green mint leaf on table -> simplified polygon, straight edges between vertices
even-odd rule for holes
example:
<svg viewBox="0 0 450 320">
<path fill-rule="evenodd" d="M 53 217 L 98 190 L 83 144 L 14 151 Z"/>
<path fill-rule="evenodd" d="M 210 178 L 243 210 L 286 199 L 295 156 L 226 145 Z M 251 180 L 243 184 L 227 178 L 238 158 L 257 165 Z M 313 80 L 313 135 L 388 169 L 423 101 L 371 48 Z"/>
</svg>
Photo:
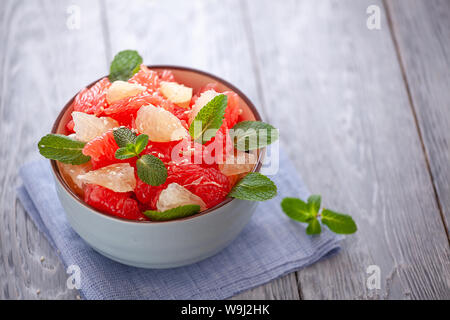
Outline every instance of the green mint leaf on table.
<svg viewBox="0 0 450 320">
<path fill-rule="evenodd" d="M 335 212 L 331 210 L 325 209 L 322 212 L 322 223 L 328 227 L 332 231 L 339 234 L 349 234 L 353 233 L 357 231 L 357 227 L 354 221 L 351 216 L 344 214 Z"/>
<path fill-rule="evenodd" d="M 136 163 L 137 169 L 137 174 L 140 179 L 145 183 L 153 186 L 157 186 L 162 184 L 166 181 L 167 177 L 167 170 L 163 162 L 158 158 L 152 155 L 147 154 L 138 159 Z"/>
<path fill-rule="evenodd" d="M 300 199 L 296 198 L 284 198 L 281 203 L 282 210 L 292 219 L 301 222 L 305 223 L 310 221 L 317 216 L 310 211 L 307 203 L 306 203 Z"/>
<path fill-rule="evenodd" d="M 308 208 L 310 212 L 315 215 L 316 217 L 319 212 L 321 204 L 321 196 L 319 195 L 311 195 L 307 200 Z"/>
<path fill-rule="evenodd" d="M 190 125 L 189 132 L 193 140 L 197 140 L 199 142 L 203 144 L 207 142 L 213 138 L 221 126 L 223 122 L 226 106 L 227 108 L 227 96 L 224 94 L 220 94 L 215 97 L 211 100 L 204 106 L 200 110 L 197 114 L 194 120 Z"/>
<path fill-rule="evenodd" d="M 136 154 L 134 151 L 134 145 L 130 145 L 133 146 L 133 151 L 131 151 L 126 147 L 119 148 L 115 153 L 115 158 L 122 160 L 132 158 L 136 156 Z"/>
<path fill-rule="evenodd" d="M 326 209 L 324 209 L 320 213 L 321 203 L 321 195 L 311 195 L 308 199 L 306 203 L 302 200 L 297 198 L 284 198 L 281 202 L 281 207 L 287 216 L 296 221 L 300 222 L 309 223 L 305 233 L 312 235 L 321 233 L 321 227 L 320 222 L 328 227 L 333 232 L 341 234 L 350 234 L 357 231 L 357 227 L 351 216 Z M 322 219 L 319 221 L 318 217 Z"/>
<path fill-rule="evenodd" d="M 233 128 L 233 138 L 234 144 L 236 149 L 243 151 L 258 149 L 266 146 L 278 140 L 278 130 L 269 124 L 259 121 L 243 121 L 236 124 Z"/>
<path fill-rule="evenodd" d="M 112 82 L 119 80 L 126 81 L 131 78 L 134 74 L 138 72 L 143 61 L 142 57 L 139 55 L 137 51 L 133 50 L 125 50 L 116 54 L 110 66 L 110 71 L 109 80 Z"/>
<path fill-rule="evenodd" d="M 90 156 L 85 156 L 82 152 L 85 143 L 80 141 L 75 140 L 66 136 L 57 134 L 49 134 L 43 137 L 42 137 L 38 144 L 38 148 L 41 155 L 49 159 L 56 160 L 64 163 L 76 165 L 82 164 L 87 162 L 90 160 Z"/>
<path fill-rule="evenodd" d="M 243 177 L 233 188 L 227 196 L 244 200 L 257 201 L 263 201 L 268 200 L 276 196 L 277 192 L 277 187 L 269 178 L 262 174 L 256 172 L 252 172 Z"/>
<path fill-rule="evenodd" d="M 134 147 L 135 149 L 136 154 L 138 154 L 138 155 L 144 150 L 148 143 L 149 139 L 150 138 L 146 135 L 144 134 L 140 134 L 136 139 Z"/>
<path fill-rule="evenodd" d="M 120 127 L 118 128 L 113 130 L 113 133 L 114 139 L 118 146 L 122 148 L 126 147 L 130 144 L 135 144 L 137 138 L 135 133 L 131 130 L 125 127 Z"/>
<path fill-rule="evenodd" d="M 321 234 L 321 226 L 318 219 L 317 218 L 313 218 L 309 223 L 306 229 L 306 233 L 309 235 Z"/>
<path fill-rule="evenodd" d="M 147 216 L 150 220 L 157 221 L 166 221 L 181 218 L 190 216 L 199 212 L 201 207 L 198 205 L 186 205 L 167 210 L 162 212 L 150 210 L 148 210 L 142 213 Z"/>
</svg>

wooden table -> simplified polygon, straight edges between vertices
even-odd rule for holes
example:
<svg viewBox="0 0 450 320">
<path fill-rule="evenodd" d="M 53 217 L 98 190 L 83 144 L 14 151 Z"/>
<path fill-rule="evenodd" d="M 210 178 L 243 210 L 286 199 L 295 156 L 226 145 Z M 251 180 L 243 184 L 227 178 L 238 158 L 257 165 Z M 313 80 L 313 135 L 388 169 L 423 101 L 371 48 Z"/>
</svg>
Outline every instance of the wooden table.
<svg viewBox="0 0 450 320">
<path fill-rule="evenodd" d="M 20 165 L 38 157 L 36 144 L 39 138 L 49 131 L 54 118 L 67 100 L 84 85 L 108 73 L 109 63 L 117 51 L 130 48 L 138 49 L 147 64 L 178 64 L 202 69 L 221 76 L 238 86 L 253 100 L 268 121 L 281 129 L 281 140 L 312 192 L 322 194 L 325 206 L 352 214 L 360 228 L 357 234 L 347 237 L 339 254 L 309 267 L 237 296 L 237 298 L 290 299 L 450 299 L 450 273 L 449 228 L 450 209 L 450 1 L 446 0 L 360 0 L 312 1 L 230 0 L 164 1 L 160 0 L 94 1 L 51 1 L 1 0 L 0 6 L 0 299 L 75 299 L 78 293 L 66 288 L 67 274 L 52 249 L 27 216 L 16 197 L 16 188 L 21 183 L 17 173 Z M 366 284 L 370 265 L 380 266 L 381 289 L 371 289 Z M 372 4 L 380 14 L 380 29 L 368 29 L 366 22 L 372 12 Z"/>
</svg>

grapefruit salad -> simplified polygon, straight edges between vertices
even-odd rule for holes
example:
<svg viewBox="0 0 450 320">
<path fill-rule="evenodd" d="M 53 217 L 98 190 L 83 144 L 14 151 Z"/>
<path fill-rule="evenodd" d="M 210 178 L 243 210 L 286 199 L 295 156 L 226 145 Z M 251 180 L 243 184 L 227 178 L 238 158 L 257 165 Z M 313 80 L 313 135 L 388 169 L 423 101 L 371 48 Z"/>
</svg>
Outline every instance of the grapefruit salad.
<svg viewBox="0 0 450 320">
<path fill-rule="evenodd" d="M 49 134 L 41 138 L 38 144 L 39 152 L 46 158 L 57 161 L 59 170 L 68 186 L 88 205 L 105 214 L 129 220 L 142 221 L 164 221 L 187 217 L 217 206 L 229 198 L 235 198 L 252 201 L 263 201 L 273 198 L 277 192 L 275 184 L 267 177 L 255 171 L 258 162 L 261 149 L 278 139 L 278 130 L 264 122 L 243 120 L 239 97 L 234 91 L 220 91 L 218 83 L 209 83 L 195 90 L 187 85 L 178 82 L 171 70 L 151 69 L 144 65 L 141 57 L 134 49 L 118 52 L 111 64 L 110 75 L 83 89 L 76 95 L 70 107 L 70 118 L 65 125 L 65 134 Z"/>
</svg>

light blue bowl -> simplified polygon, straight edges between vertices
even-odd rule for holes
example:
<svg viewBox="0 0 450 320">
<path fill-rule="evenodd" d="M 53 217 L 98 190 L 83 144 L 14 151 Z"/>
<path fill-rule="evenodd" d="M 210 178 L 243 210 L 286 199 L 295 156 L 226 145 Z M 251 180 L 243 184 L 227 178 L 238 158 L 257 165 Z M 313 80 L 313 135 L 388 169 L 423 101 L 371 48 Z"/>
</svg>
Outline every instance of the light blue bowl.
<svg viewBox="0 0 450 320">
<path fill-rule="evenodd" d="M 228 199 L 216 206 L 191 217 L 171 221 L 155 222 L 139 222 L 126 220 L 107 215 L 91 207 L 82 201 L 68 185 L 62 176 L 56 161 L 51 161 L 54 175 L 57 193 L 72 228 L 94 249 L 101 254 L 111 259 L 127 265 L 146 268 L 171 268 L 191 264 L 209 257 L 219 252 L 235 239 L 249 221 L 257 206 L 256 202 L 245 201 L 237 199 Z M 183 67 L 163 66 L 148 66 L 154 69 L 171 69 L 178 81 L 197 89 L 209 82 L 218 82 L 220 90 L 232 90 L 240 96 L 240 105 L 243 110 L 243 118 L 250 120 L 261 120 L 260 116 L 251 101 L 239 90 L 227 82 L 213 75 L 200 71 Z M 51 133 L 62 133 L 66 135 L 65 126 L 72 111 L 71 105 L 74 97 L 66 105 L 58 117 Z M 258 164 L 254 170 L 259 171 L 265 153 L 260 151 Z"/>
<path fill-rule="evenodd" d="M 118 219 L 98 212 L 73 199 L 73 198 L 56 178 L 56 190 L 69 222 L 75 231 L 94 249 L 103 255 L 116 261 L 129 265 L 146 268 L 168 268 L 186 265 L 202 260 L 215 254 L 228 245 L 239 234 L 250 219 L 258 203 L 241 200 L 234 200 L 208 213 L 187 219 L 162 222 L 137 222 Z"/>
</svg>

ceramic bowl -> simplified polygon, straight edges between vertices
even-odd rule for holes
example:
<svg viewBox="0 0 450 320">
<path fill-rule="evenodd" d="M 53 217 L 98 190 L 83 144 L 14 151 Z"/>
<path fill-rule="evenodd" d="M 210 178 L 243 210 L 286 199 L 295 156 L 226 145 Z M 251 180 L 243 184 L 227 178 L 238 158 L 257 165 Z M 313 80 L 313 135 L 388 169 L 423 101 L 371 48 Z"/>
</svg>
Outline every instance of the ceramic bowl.
<svg viewBox="0 0 450 320">
<path fill-rule="evenodd" d="M 154 222 L 150 221 L 142 222 L 131 221 L 107 215 L 86 204 L 69 186 L 61 174 L 57 161 L 51 161 L 58 196 L 71 226 L 91 247 L 101 254 L 111 259 L 127 265 L 146 268 L 171 268 L 191 264 L 209 257 L 219 252 L 235 239 L 249 221 L 258 203 L 236 199 L 228 199 L 216 206 L 193 216 L 171 221 Z M 152 69 L 168 69 L 173 72 L 177 81 L 191 87 L 195 90 L 211 82 L 218 82 L 220 90 L 232 90 L 239 95 L 240 105 L 243 110 L 242 117 L 246 120 L 261 120 L 259 113 L 249 99 L 238 89 L 229 83 L 215 76 L 205 72 L 184 67 L 166 66 L 148 66 Z M 67 134 L 65 127 L 70 117 L 73 97 L 62 110 L 55 122 L 52 133 L 58 133 Z M 259 153 L 258 163 L 253 171 L 260 171 L 264 154 L 264 150 Z"/>
</svg>

